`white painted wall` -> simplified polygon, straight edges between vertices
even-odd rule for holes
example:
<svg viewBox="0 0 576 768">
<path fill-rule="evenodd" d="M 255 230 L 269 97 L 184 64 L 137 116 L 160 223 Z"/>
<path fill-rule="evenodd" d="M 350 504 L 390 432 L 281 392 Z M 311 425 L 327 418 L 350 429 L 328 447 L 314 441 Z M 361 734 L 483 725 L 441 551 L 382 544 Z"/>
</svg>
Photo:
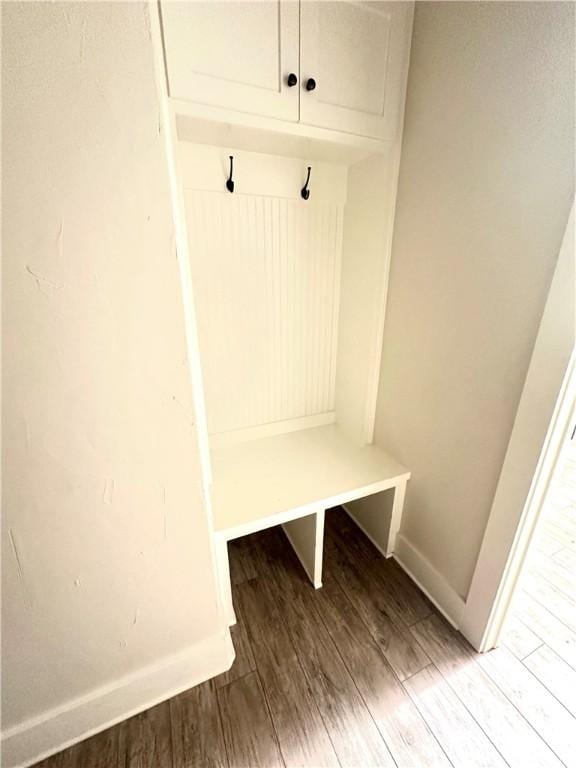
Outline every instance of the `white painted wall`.
<svg viewBox="0 0 576 768">
<path fill-rule="evenodd" d="M 232 657 L 217 656 L 228 636 L 217 600 L 201 486 L 165 160 L 162 147 L 147 7 L 141 3 L 19 3 L 3 3 L 4 340 L 5 368 L 4 388 L 5 438 L 3 541 L 3 728 L 10 736 L 4 766 L 47 749 L 121 716 L 178 686 L 184 688 L 228 665 Z M 141 682 L 145 691 L 87 717 L 35 735 L 29 730 L 57 712 L 75 712 L 85 698 L 107 696 L 118 685 L 131 684 Z M 173 661 L 174 653 L 187 660 L 175 680 L 148 684 L 147 673 Z M 211 661 L 193 654 L 211 648 Z"/>
<path fill-rule="evenodd" d="M 455 605 L 466 596 L 482 540 L 572 200 L 574 181 L 574 5 L 570 3 L 417 3 L 412 50 L 375 440 L 413 471 L 406 500 L 402 537 L 419 556 L 421 575 L 429 574 L 431 592 L 442 593 Z"/>
</svg>

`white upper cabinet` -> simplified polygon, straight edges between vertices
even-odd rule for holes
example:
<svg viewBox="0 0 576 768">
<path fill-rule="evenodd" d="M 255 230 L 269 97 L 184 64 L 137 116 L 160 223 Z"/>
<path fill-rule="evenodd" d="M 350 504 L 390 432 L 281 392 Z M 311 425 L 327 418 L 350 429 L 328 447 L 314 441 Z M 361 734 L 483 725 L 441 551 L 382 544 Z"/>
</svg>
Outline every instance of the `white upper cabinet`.
<svg viewBox="0 0 576 768">
<path fill-rule="evenodd" d="M 375 139 L 393 139 L 397 137 L 402 112 L 409 55 L 413 9 L 413 2 L 356 2 L 352 0 L 198 0 L 162 0 L 161 7 L 166 61 L 170 96 L 198 104 L 312 126 Z"/>
<path fill-rule="evenodd" d="M 290 121 L 298 120 L 299 98 L 299 85 L 288 86 L 288 77 L 292 73 L 298 77 L 299 46 L 299 4 L 297 0 L 238 0 L 226 1 L 204 0 L 189 2 L 169 0 L 161 3 L 162 22 L 170 97 Z"/>
<path fill-rule="evenodd" d="M 318 2 L 303 0 L 301 7 L 300 40 L 302 89 L 300 107 L 300 121 L 311 125 L 383 139 L 392 139 L 396 137 L 403 107 L 405 81 L 408 65 L 412 23 L 413 4 L 408 2 L 364 2 L 338 1 Z M 313 90 L 306 90 L 311 87 L 310 79 L 316 84 Z"/>
</svg>

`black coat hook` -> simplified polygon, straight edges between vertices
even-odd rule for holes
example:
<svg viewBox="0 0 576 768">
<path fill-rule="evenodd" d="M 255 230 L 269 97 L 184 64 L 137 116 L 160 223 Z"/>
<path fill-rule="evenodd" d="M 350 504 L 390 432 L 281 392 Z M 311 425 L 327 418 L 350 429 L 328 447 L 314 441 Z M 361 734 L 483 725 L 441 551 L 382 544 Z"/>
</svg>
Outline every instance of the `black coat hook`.
<svg viewBox="0 0 576 768">
<path fill-rule="evenodd" d="M 229 156 L 230 162 L 230 168 L 229 177 L 226 182 L 226 187 L 229 192 L 231 193 L 235 192 L 234 191 L 233 170 L 233 156 Z"/>
<path fill-rule="evenodd" d="M 308 200 L 310 196 L 310 191 L 308 188 L 309 180 L 310 182 L 311 167 L 307 167 L 307 176 L 306 181 L 304 186 L 301 190 L 301 195 L 304 200 Z"/>
</svg>

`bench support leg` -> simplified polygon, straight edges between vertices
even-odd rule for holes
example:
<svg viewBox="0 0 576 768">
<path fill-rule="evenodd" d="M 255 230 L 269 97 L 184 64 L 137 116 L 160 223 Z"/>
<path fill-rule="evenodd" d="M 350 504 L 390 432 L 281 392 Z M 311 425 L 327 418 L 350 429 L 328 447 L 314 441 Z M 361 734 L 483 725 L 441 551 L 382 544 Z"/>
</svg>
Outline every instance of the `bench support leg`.
<svg viewBox="0 0 576 768">
<path fill-rule="evenodd" d="M 229 564 L 228 545 L 228 541 L 224 538 L 220 536 L 216 536 L 216 549 L 218 576 L 220 592 L 224 608 L 226 618 L 229 626 L 236 624 L 236 618 L 232 598 L 231 584 Z"/>
<path fill-rule="evenodd" d="M 282 527 L 296 554 L 315 588 L 319 589 L 322 585 L 322 561 L 323 555 L 324 509 L 312 514 L 284 523 Z"/>
<path fill-rule="evenodd" d="M 395 487 L 387 544 L 386 547 L 386 557 L 390 557 L 393 553 L 395 549 L 396 537 L 400 527 L 403 510 L 407 481 L 404 481 Z"/>
</svg>

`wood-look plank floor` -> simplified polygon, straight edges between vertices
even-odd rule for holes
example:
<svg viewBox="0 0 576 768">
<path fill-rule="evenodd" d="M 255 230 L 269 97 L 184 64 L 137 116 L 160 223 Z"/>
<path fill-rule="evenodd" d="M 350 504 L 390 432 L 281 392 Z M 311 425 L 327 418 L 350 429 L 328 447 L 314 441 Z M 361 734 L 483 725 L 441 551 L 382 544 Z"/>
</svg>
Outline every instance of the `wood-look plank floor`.
<svg viewBox="0 0 576 768">
<path fill-rule="evenodd" d="M 576 649 L 563 634 L 553 646 L 541 637 L 540 624 L 546 621 L 531 604 L 529 608 L 538 620 L 515 617 L 506 646 L 481 658 L 439 614 L 394 561 L 382 558 L 341 509 L 326 514 L 326 545 L 323 589 L 313 590 L 280 527 L 233 542 L 230 548 L 233 595 L 239 623 L 231 631 L 237 655 L 231 670 L 41 763 L 42 768 L 250 768 L 296 767 L 485 768 L 491 767 L 576 766 L 575 671 L 570 661 Z M 549 575 L 565 566 L 550 555 Z M 567 633 L 573 630 L 557 618 Z"/>
<path fill-rule="evenodd" d="M 499 686 L 565 765 L 576 765 L 576 732 L 574 728 L 576 713 L 576 446 L 571 445 L 548 499 L 519 590 L 503 641 L 503 646 L 480 660 L 480 664 Z"/>
</svg>

